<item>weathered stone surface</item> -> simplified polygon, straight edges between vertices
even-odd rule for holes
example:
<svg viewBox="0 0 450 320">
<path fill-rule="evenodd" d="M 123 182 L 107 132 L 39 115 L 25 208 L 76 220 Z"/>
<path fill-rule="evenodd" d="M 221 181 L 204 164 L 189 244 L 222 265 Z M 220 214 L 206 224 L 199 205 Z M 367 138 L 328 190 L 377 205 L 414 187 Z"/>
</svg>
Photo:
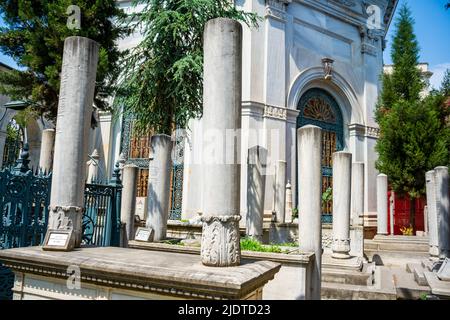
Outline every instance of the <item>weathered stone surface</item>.
<svg viewBox="0 0 450 320">
<path fill-rule="evenodd" d="M 377 235 L 387 235 L 388 233 L 387 227 L 388 209 L 388 177 L 384 174 L 379 174 L 377 178 Z"/>
<path fill-rule="evenodd" d="M 73 228 L 76 248 L 81 245 L 81 217 L 84 204 L 84 195 L 86 171 L 86 162 L 88 157 L 89 135 L 90 130 L 98 57 L 99 44 L 92 40 L 81 37 L 70 37 L 65 40 L 62 67 L 56 131 L 51 194 L 50 205 L 52 209 L 49 216 L 48 229 L 57 229 L 61 227 Z M 57 207 L 76 208 L 73 210 L 53 210 Z"/>
<path fill-rule="evenodd" d="M 202 158 L 203 180 L 202 186 L 203 200 L 203 210 L 202 263 L 212 266 L 232 266 L 239 263 L 239 244 L 238 217 L 240 213 L 240 149 L 233 139 L 229 142 L 229 135 L 236 135 L 241 125 L 242 57 L 242 27 L 240 23 L 234 20 L 223 18 L 217 18 L 207 22 L 204 32 L 204 53 L 203 128 L 203 141 Z"/>
<path fill-rule="evenodd" d="M 134 227 L 134 222 L 136 203 L 136 193 L 137 177 L 138 167 L 134 165 L 125 165 L 123 169 L 122 181 L 123 189 L 122 187 L 121 210 L 121 221 L 125 226 L 125 233 L 122 238 L 122 245 L 127 248 L 128 241 L 133 239 L 135 234 Z"/>
<path fill-rule="evenodd" d="M 275 203 L 276 221 L 279 223 L 285 223 L 286 211 L 286 172 L 287 162 L 282 160 L 276 161 L 276 165 L 275 196 Z"/>
<path fill-rule="evenodd" d="M 350 221 L 351 199 L 351 176 L 352 154 L 347 152 L 337 152 L 333 154 L 333 243 L 332 248 L 333 252 L 332 257 L 338 259 L 346 259 L 350 258 Z"/>
<path fill-rule="evenodd" d="M 437 202 L 438 230 L 439 256 L 440 259 L 450 258 L 450 205 L 449 182 L 449 173 L 447 167 L 442 166 L 435 168 L 436 182 L 436 192 Z"/>
<path fill-rule="evenodd" d="M 267 153 L 265 148 L 258 146 L 248 149 L 248 156 L 247 197 L 246 231 L 247 235 L 254 238 L 259 241 L 262 241 L 263 231 L 264 202 L 265 186 L 265 170 Z"/>
<path fill-rule="evenodd" d="M 436 191 L 436 180 L 435 171 L 431 170 L 426 173 L 426 186 L 427 208 L 428 223 L 429 243 L 429 252 L 431 257 L 436 258 L 439 256 L 438 226 L 437 204 Z"/>
<path fill-rule="evenodd" d="M 167 223 L 170 205 L 170 177 L 172 166 L 171 152 L 173 144 L 170 136 L 162 134 L 158 135 L 153 135 L 151 138 L 151 150 L 149 166 L 148 193 L 148 209 L 146 227 L 154 229 L 154 241 L 159 241 L 166 238 L 167 228 Z"/>
<path fill-rule="evenodd" d="M 53 279 L 68 279 L 68 266 L 80 267 L 81 285 L 92 284 L 112 288 L 119 288 L 142 293 L 155 293 L 167 298 L 171 297 L 205 299 L 241 299 L 262 288 L 267 281 L 271 280 L 280 268 L 280 264 L 268 261 L 248 262 L 238 267 L 222 268 L 210 268 L 199 263 L 196 255 L 111 247 L 85 248 L 70 252 L 53 252 L 41 251 L 39 247 L 28 247 L 0 251 L 0 259 L 18 275 L 31 274 L 49 277 Z M 18 288 L 14 288 L 19 294 L 24 292 Z"/>
<path fill-rule="evenodd" d="M 297 130 L 298 156 L 298 181 L 299 223 L 299 246 L 301 251 L 314 252 L 316 258 L 312 267 L 311 280 L 311 286 L 307 293 L 307 299 L 314 299 L 319 300 L 321 296 L 321 271 L 322 239 L 321 216 L 322 212 L 321 187 L 322 179 L 321 156 L 322 155 L 321 148 L 322 131 L 319 127 L 307 125 Z"/>
<path fill-rule="evenodd" d="M 53 129 L 47 129 L 42 131 L 42 140 L 40 152 L 39 164 L 39 168 L 44 172 L 49 172 L 52 170 L 53 158 L 54 143 L 55 135 L 55 130 Z"/>
</svg>

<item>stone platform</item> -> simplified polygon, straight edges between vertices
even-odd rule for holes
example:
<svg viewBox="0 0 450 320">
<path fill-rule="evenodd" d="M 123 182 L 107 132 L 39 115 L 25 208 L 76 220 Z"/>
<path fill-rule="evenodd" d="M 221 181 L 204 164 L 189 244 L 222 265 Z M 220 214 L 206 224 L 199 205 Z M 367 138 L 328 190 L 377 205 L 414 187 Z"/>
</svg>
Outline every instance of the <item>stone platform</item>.
<svg viewBox="0 0 450 320">
<path fill-rule="evenodd" d="M 41 247 L 28 247 L 0 251 L 0 261 L 14 271 L 16 279 L 13 291 L 15 300 L 36 299 L 91 299 L 96 300 L 133 299 L 261 299 L 263 287 L 279 271 L 281 264 L 269 261 L 243 262 L 241 266 L 224 268 L 204 267 L 196 255 L 111 247 L 82 248 L 69 252 L 55 252 L 43 251 Z M 74 268 L 80 270 L 81 289 L 69 289 L 66 281 Z"/>
</svg>

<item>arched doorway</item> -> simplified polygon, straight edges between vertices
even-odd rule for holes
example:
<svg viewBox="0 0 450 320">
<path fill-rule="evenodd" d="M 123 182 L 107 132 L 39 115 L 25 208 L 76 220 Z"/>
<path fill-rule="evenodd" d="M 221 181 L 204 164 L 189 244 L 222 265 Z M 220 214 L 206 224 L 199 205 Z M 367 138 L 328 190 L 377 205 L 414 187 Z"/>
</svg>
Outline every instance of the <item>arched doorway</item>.
<svg viewBox="0 0 450 320">
<path fill-rule="evenodd" d="M 332 156 L 334 152 L 343 150 L 344 146 L 343 123 L 343 119 L 341 111 L 335 99 L 327 91 L 317 88 L 313 88 L 304 93 L 299 102 L 297 108 L 300 112 L 297 121 L 297 129 L 307 125 L 314 125 L 322 128 L 322 193 L 324 193 L 330 188 L 332 188 Z M 322 211 L 322 223 L 332 223 L 332 200 L 323 204 Z"/>
</svg>

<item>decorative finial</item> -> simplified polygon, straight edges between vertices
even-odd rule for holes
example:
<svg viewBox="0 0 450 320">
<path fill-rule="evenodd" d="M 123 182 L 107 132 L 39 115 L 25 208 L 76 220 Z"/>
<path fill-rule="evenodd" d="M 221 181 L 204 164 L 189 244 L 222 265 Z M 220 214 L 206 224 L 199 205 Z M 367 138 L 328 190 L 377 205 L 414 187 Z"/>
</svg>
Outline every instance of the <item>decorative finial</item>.
<svg viewBox="0 0 450 320">
<path fill-rule="evenodd" d="M 20 155 L 18 160 L 17 158 L 16 165 L 13 170 L 15 172 L 20 172 L 25 173 L 29 171 L 31 169 L 27 166 L 30 162 L 30 160 L 28 158 L 30 157 L 30 153 L 28 152 L 30 149 L 27 142 L 25 142 L 23 146 L 22 153 L 21 151 Z"/>
<path fill-rule="evenodd" d="M 114 170 L 112 176 L 111 183 L 117 185 L 121 185 L 122 183 L 121 179 L 121 175 L 120 171 L 121 171 L 119 167 L 119 161 L 116 161 Z"/>
</svg>

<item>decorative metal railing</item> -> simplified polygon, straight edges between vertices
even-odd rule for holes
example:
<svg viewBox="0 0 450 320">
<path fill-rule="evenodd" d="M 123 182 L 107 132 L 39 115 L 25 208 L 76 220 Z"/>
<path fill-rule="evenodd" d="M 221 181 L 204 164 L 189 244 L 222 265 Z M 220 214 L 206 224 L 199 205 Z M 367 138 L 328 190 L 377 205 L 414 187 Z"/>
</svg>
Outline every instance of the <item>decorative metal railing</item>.
<svg viewBox="0 0 450 320">
<path fill-rule="evenodd" d="M 51 182 L 51 173 L 34 172 L 28 167 L 29 161 L 28 145 L 25 144 L 22 152 L 14 167 L 9 167 L 0 171 L 0 250 L 5 249 L 39 245 L 43 242 L 48 224 Z M 86 185 L 85 192 L 85 212 L 83 216 L 83 244 L 99 246 L 120 246 L 120 218 L 121 194 L 122 188 L 119 166 L 117 162 L 112 178 L 109 183 L 103 184 L 97 181 Z M 11 270 L 0 265 L 0 300 L 7 300 L 12 299 L 12 290 L 14 276 Z"/>
<path fill-rule="evenodd" d="M 120 170 L 117 162 L 115 168 L 110 184 L 102 184 L 97 181 L 86 185 L 84 197 L 85 201 L 85 212 L 83 216 L 83 232 L 82 243 L 85 244 L 100 246 L 120 246 L 120 227 L 121 229 L 120 214 L 121 196 L 122 186 L 120 178 Z"/>
</svg>

